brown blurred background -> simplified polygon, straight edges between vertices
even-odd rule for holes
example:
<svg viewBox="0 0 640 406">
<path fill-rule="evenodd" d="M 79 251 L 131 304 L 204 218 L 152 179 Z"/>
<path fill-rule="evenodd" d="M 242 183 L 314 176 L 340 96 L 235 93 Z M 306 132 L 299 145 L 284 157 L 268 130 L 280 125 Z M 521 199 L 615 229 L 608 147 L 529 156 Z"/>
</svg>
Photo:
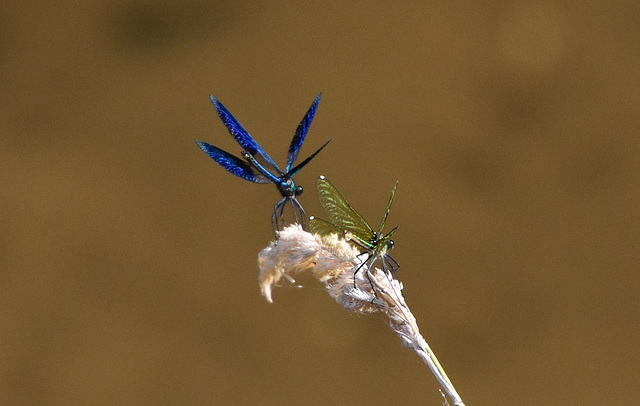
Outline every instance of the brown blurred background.
<svg viewBox="0 0 640 406">
<path fill-rule="evenodd" d="M 300 157 L 306 157 L 331 136 L 334 141 L 296 178 L 307 190 L 300 200 L 310 215 L 322 214 L 313 189 L 316 176 L 327 175 L 372 224 L 378 224 L 394 182 L 400 181 L 387 229 L 399 225 L 394 253 L 407 300 L 426 336 L 467 405 L 636 404 L 640 401 L 638 378 L 640 199 L 640 7 L 638 2 L 583 2 L 571 5 L 556 1 L 408 2 L 382 6 L 358 1 L 339 6 L 309 0 L 276 6 L 270 2 L 192 1 L 3 2 L 0 8 L 0 132 L 0 403 L 4 405 L 287 405 L 368 404 L 441 405 L 435 380 L 413 352 L 403 348 L 382 317 L 357 317 L 344 312 L 317 284 L 276 289 L 272 306 L 259 295 L 256 254 L 271 241 L 270 214 L 279 195 L 273 186 L 255 185 L 228 174 L 195 146 L 198 138 L 235 153 L 241 152 L 218 118 L 207 96 L 216 95 L 280 164 L 297 124 L 319 91 L 324 95 Z"/>
</svg>

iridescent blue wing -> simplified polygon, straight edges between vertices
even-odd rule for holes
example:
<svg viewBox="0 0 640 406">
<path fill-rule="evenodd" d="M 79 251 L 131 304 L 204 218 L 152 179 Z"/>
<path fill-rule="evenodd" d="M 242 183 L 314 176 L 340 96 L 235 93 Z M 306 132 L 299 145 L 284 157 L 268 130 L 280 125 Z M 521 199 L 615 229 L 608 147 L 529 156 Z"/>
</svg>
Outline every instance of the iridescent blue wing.
<svg viewBox="0 0 640 406">
<path fill-rule="evenodd" d="M 286 171 L 288 174 L 295 163 L 299 152 L 315 114 L 321 96 L 320 92 L 298 126 L 296 130 L 288 151 Z"/>
<path fill-rule="evenodd" d="M 315 152 L 298 165 L 288 171 L 286 175 L 287 178 L 291 178 L 298 172 L 317 155 L 332 139 L 329 139 L 328 141 Z"/>
<path fill-rule="evenodd" d="M 234 156 L 227 152 L 200 140 L 196 140 L 196 144 L 213 159 L 224 168 L 231 173 L 237 176 L 255 183 L 271 183 L 272 181 L 264 175 L 248 162 Z"/>
<path fill-rule="evenodd" d="M 265 169 L 275 172 L 279 177 L 285 174 L 270 157 L 249 134 L 228 110 L 223 104 L 212 95 L 211 94 L 210 98 L 219 116 L 230 133 L 236 141 L 243 149 L 254 157 Z"/>
</svg>

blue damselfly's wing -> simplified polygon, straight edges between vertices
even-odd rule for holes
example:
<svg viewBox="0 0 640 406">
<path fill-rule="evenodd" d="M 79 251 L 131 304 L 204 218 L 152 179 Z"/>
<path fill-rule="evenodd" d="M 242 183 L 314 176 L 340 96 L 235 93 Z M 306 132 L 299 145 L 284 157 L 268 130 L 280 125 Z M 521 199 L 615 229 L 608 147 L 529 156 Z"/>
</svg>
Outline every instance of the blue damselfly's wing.
<svg viewBox="0 0 640 406">
<path fill-rule="evenodd" d="M 305 138 L 314 117 L 321 96 L 321 92 L 316 98 L 301 121 L 296 130 L 289 148 L 287 158 L 286 173 L 289 173 L 295 164 L 297 157 Z"/>
<path fill-rule="evenodd" d="M 285 176 L 288 178 L 291 178 L 298 172 L 317 155 L 332 139 L 330 139 L 324 144 L 316 151 L 302 162 L 293 168 L 289 170 Z"/>
<path fill-rule="evenodd" d="M 197 145 L 208 155 L 229 172 L 244 179 L 257 183 L 270 183 L 273 181 L 264 175 L 248 162 L 214 146 L 200 140 L 196 140 Z"/>
<path fill-rule="evenodd" d="M 273 173 L 277 176 L 281 176 L 285 174 L 272 159 L 249 134 L 237 120 L 221 102 L 211 95 L 210 98 L 219 116 L 227 129 L 232 136 L 245 151 L 250 154 L 268 171 Z"/>
</svg>

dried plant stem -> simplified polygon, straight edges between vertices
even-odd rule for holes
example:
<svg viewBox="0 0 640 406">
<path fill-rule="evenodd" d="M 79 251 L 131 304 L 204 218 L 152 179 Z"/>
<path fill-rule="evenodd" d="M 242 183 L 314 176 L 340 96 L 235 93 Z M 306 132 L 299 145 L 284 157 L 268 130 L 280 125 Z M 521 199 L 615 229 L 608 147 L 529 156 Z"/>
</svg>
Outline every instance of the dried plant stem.
<svg viewBox="0 0 640 406">
<path fill-rule="evenodd" d="M 405 301 L 400 284 L 389 283 L 389 275 L 384 273 L 378 269 L 375 269 L 376 275 L 370 272 L 372 282 L 379 296 L 388 296 L 388 298 L 381 298 L 388 306 L 386 312 L 390 318 L 390 326 L 400 337 L 403 341 L 404 345 L 412 349 L 420 356 L 430 369 L 447 395 L 452 400 L 454 405 L 461 406 L 465 406 L 434 353 L 431 349 L 426 341 L 420 333 L 416 320 Z"/>
<path fill-rule="evenodd" d="M 359 252 L 336 235 L 328 237 L 316 237 L 295 225 L 279 231 L 278 239 L 259 253 L 260 283 L 262 293 L 268 301 L 272 303 L 272 286 L 284 277 L 292 282 L 294 273 L 310 272 L 323 282 L 329 294 L 342 306 L 352 312 L 364 313 L 383 312 L 388 316 L 390 326 L 401 339 L 404 345 L 414 350 L 428 366 L 453 404 L 457 406 L 465 406 L 461 398 L 456 391 L 433 352 L 421 335 L 415 318 L 406 304 L 402 291 L 402 283 L 391 275 L 375 268 L 353 273 L 362 264 L 363 256 L 358 256 Z"/>
<path fill-rule="evenodd" d="M 416 347 L 413 348 L 416 352 L 423 360 L 427 364 L 434 375 L 449 398 L 453 400 L 454 405 L 464 406 L 464 404 L 436 357 L 424 339 L 420 337 L 422 342 Z"/>
</svg>

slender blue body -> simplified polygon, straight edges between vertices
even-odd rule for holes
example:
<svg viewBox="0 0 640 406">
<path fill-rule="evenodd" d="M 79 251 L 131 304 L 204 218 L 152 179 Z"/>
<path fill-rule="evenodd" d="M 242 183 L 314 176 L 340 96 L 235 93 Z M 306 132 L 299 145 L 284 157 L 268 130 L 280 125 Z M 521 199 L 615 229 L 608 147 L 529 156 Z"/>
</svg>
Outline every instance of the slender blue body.
<svg viewBox="0 0 640 406">
<path fill-rule="evenodd" d="M 303 191 L 301 186 L 295 184 L 293 177 L 323 149 L 331 139 L 310 156 L 299 164 L 295 165 L 300 150 L 315 114 L 321 95 L 319 93 L 296 129 L 287 154 L 287 162 L 284 172 L 249 134 L 224 105 L 213 96 L 209 96 L 220 118 L 231 135 L 243 149 L 241 153 L 242 158 L 237 157 L 221 149 L 200 140 L 195 140 L 198 146 L 221 166 L 234 175 L 255 183 L 274 183 L 280 192 L 282 197 L 275 205 L 272 217 L 272 226 L 275 233 L 287 224 L 284 218 L 285 208 L 288 202 L 292 208 L 295 221 L 300 223 L 306 229 L 306 213 L 296 198 Z"/>
</svg>

